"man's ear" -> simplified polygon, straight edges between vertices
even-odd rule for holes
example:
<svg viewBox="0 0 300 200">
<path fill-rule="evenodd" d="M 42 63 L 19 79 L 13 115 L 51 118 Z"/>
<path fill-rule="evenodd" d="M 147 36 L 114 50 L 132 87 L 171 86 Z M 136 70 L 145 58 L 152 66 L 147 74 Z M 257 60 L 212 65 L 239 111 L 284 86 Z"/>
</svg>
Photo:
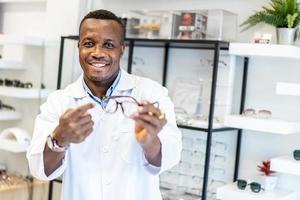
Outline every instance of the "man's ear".
<svg viewBox="0 0 300 200">
<path fill-rule="evenodd" d="M 79 40 L 77 43 L 77 47 L 79 48 Z"/>
<path fill-rule="evenodd" d="M 121 58 L 123 56 L 125 49 L 125 43 L 123 43 L 121 47 Z"/>
</svg>

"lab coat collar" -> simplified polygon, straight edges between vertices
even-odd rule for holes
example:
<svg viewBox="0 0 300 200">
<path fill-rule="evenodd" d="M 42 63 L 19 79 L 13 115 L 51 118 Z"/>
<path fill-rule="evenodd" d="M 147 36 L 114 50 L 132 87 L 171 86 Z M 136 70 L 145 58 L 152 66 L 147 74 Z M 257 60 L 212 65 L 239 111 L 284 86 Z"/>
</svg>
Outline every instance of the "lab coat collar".
<svg viewBox="0 0 300 200">
<path fill-rule="evenodd" d="M 134 76 L 127 73 L 125 70 L 121 69 L 121 77 L 119 82 L 115 89 L 115 91 L 124 91 L 134 89 L 132 88 L 136 87 L 136 80 Z M 65 89 L 67 93 L 70 96 L 74 98 L 82 98 L 87 96 L 87 92 L 85 91 L 82 83 L 83 79 L 83 74 L 81 74 L 79 78 L 73 83 L 71 84 Z"/>
</svg>

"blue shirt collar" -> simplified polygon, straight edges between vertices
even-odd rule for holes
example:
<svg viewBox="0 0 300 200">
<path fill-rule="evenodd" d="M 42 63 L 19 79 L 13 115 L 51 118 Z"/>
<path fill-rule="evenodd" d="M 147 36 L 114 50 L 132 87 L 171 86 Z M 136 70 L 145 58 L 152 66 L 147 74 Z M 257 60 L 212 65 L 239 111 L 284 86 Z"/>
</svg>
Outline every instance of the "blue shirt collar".
<svg viewBox="0 0 300 200">
<path fill-rule="evenodd" d="M 95 102 L 100 104 L 101 106 L 106 107 L 106 106 L 108 102 L 107 100 L 102 100 L 96 96 L 95 95 L 94 96 L 92 92 L 85 82 L 83 78 L 83 81 L 82 81 L 84 89 L 87 93 Z M 108 89 L 105 95 L 106 96 L 111 96 L 115 89 L 118 85 L 120 81 L 121 77 L 121 71 L 120 69 L 117 77 L 113 83 Z"/>
</svg>

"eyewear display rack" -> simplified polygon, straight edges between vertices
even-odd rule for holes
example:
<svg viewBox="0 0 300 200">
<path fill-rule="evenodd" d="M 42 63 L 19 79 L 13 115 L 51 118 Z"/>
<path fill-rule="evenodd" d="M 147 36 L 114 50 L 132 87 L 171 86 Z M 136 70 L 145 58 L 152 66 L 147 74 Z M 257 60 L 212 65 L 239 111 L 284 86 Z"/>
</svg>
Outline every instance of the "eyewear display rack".
<svg viewBox="0 0 300 200">
<path fill-rule="evenodd" d="M 240 159 L 241 135 L 241 129 L 227 127 L 217 128 L 213 128 L 213 124 L 216 92 L 218 72 L 218 67 L 220 51 L 229 49 L 229 42 L 217 40 L 189 40 L 167 39 L 158 39 L 126 38 L 125 42 L 128 49 L 128 66 L 127 70 L 130 74 L 132 71 L 132 65 L 133 61 L 134 47 L 139 47 L 164 48 L 163 68 L 162 79 L 162 85 L 166 87 L 167 71 L 168 67 L 169 51 L 171 48 L 182 49 L 192 49 L 213 50 L 214 52 L 212 76 L 210 99 L 210 103 L 207 128 L 196 127 L 184 125 L 178 125 L 179 128 L 200 131 L 207 133 L 206 146 L 203 177 L 202 193 L 201 200 L 207 200 L 207 194 L 209 175 L 210 159 L 211 153 L 212 137 L 214 132 L 233 131 L 238 131 L 237 136 L 237 143 L 235 155 L 235 163 L 233 180 L 235 181 L 238 176 L 238 171 Z M 78 40 L 78 36 L 62 36 L 60 44 L 60 52 L 57 85 L 57 89 L 60 89 L 61 85 L 65 40 Z M 248 65 L 248 59 L 245 57 L 244 64 L 241 94 L 241 101 L 239 110 L 241 114 L 244 109 Z M 57 179 L 50 182 L 48 200 L 52 200 L 53 183 L 57 182 L 61 183 L 63 180 Z"/>
<path fill-rule="evenodd" d="M 287 136 L 293 134 L 298 134 L 300 127 L 300 121 L 291 120 L 273 119 L 263 120 L 265 119 L 256 119 L 252 117 L 247 117 L 239 115 L 227 115 L 224 120 L 224 124 L 229 127 L 239 128 L 239 140 L 238 144 L 241 145 L 242 134 L 242 130 L 248 130 Z M 286 59 L 298 61 L 300 60 L 300 48 L 292 45 L 268 44 L 238 43 L 231 43 L 229 49 L 229 55 L 238 56 L 244 58 L 244 69 L 248 70 L 248 58 L 263 57 L 267 59 L 276 58 Z M 226 185 L 218 189 L 217 197 L 223 200 L 232 199 L 232 198 L 258 200 L 262 199 L 265 200 L 269 199 L 276 200 L 282 199 L 287 200 L 296 200 L 296 191 L 282 191 L 278 189 L 272 192 L 268 191 L 261 195 L 257 195 L 252 192 L 242 192 L 237 188 L 235 183 L 233 184 Z M 277 157 L 271 159 L 271 170 L 277 172 L 293 175 L 300 175 L 299 164 L 293 157 L 292 155 L 286 155 Z M 294 83 L 276 82 L 276 95 L 283 95 L 300 96 L 300 84 Z M 244 102 L 246 97 L 246 89 L 247 75 L 243 81 L 243 90 L 244 94 L 241 96 L 245 99 L 241 102 Z"/>
</svg>

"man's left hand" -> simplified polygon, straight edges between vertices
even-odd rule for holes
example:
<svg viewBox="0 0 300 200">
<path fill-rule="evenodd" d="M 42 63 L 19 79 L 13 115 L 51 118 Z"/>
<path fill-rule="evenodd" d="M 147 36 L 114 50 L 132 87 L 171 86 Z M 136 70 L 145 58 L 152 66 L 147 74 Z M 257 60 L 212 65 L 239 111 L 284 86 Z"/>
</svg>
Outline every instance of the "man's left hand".
<svg viewBox="0 0 300 200">
<path fill-rule="evenodd" d="M 164 113 L 157 108 L 152 104 L 147 101 L 142 101 L 140 106 L 137 112 L 132 115 L 132 119 L 136 121 L 135 128 L 136 140 L 140 143 L 144 151 L 146 157 L 150 163 L 156 165 L 156 166 L 160 165 L 161 155 L 161 144 L 159 139 L 158 134 L 167 122 L 165 118 Z"/>
</svg>

